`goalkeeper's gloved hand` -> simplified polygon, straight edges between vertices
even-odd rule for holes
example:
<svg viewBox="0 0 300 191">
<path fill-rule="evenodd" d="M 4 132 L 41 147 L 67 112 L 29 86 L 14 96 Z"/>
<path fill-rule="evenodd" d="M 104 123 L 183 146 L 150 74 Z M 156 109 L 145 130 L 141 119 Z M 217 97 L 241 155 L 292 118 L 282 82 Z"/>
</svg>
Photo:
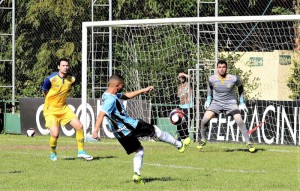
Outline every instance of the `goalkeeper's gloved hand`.
<svg viewBox="0 0 300 191">
<path fill-rule="evenodd" d="M 243 100 L 240 100 L 239 109 L 244 111 L 244 112 L 248 113 L 248 110 Z"/>
<path fill-rule="evenodd" d="M 208 96 L 205 102 L 204 106 L 205 110 L 207 110 L 211 103 L 211 99 L 212 100 L 211 96 Z"/>
</svg>

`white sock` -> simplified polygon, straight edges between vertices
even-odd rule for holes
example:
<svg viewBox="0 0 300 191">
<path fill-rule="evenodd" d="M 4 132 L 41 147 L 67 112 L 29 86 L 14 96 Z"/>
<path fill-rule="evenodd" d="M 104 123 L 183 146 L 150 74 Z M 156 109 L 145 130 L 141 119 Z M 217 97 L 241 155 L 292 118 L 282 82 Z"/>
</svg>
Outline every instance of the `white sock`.
<svg viewBox="0 0 300 191">
<path fill-rule="evenodd" d="M 144 152 L 143 148 L 139 150 L 138 150 L 135 155 L 133 161 L 134 172 L 138 174 L 139 175 L 140 175 L 140 171 L 142 167 L 143 161 Z"/>
<path fill-rule="evenodd" d="M 172 136 L 168 133 L 163 131 L 156 126 L 154 124 L 155 130 L 155 136 L 162 141 L 176 146 L 178 148 L 180 148 L 182 146 L 182 142 L 177 140 Z"/>
</svg>

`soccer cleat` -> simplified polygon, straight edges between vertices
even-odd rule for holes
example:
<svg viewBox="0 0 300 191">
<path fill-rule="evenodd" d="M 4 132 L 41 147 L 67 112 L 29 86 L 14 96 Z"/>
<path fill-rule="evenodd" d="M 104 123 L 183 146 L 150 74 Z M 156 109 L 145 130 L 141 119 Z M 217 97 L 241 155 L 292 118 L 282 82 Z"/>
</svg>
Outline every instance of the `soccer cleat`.
<svg viewBox="0 0 300 191">
<path fill-rule="evenodd" d="M 189 145 L 191 141 L 190 137 L 187 138 L 183 140 L 185 141 L 182 142 L 182 146 L 178 149 L 180 153 L 183 153 L 188 145 Z"/>
<path fill-rule="evenodd" d="M 82 158 L 89 161 L 90 160 L 94 159 L 93 158 L 92 156 L 87 154 L 86 151 L 82 150 L 80 151 L 78 151 L 78 158 Z"/>
<path fill-rule="evenodd" d="M 256 151 L 256 150 L 252 143 L 249 143 L 248 142 L 247 147 L 250 153 L 251 152 L 252 153 Z"/>
<path fill-rule="evenodd" d="M 137 184 L 145 184 L 145 183 L 142 178 L 141 176 L 136 173 L 133 175 L 133 182 Z"/>
<path fill-rule="evenodd" d="M 50 156 L 50 160 L 52 161 L 56 161 L 57 159 L 57 154 L 55 153 L 51 153 Z"/>
<path fill-rule="evenodd" d="M 198 146 L 197 145 L 197 149 L 201 149 L 206 145 L 206 141 L 205 140 L 201 140 Z"/>
</svg>

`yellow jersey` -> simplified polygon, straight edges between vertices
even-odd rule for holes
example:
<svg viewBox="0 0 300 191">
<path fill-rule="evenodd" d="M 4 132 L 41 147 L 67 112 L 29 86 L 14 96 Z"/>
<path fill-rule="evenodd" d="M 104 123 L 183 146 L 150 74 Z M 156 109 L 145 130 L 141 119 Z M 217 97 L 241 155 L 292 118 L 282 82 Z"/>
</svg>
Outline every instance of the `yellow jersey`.
<svg viewBox="0 0 300 191">
<path fill-rule="evenodd" d="M 55 72 L 46 78 L 43 84 L 42 89 L 43 91 L 48 92 L 45 98 L 45 100 L 44 107 L 48 107 L 61 108 L 65 106 L 66 106 L 66 104 L 67 94 L 70 92 L 72 84 L 75 82 L 75 77 L 68 74 L 65 78 L 61 78 L 58 74 L 58 72 Z"/>
</svg>

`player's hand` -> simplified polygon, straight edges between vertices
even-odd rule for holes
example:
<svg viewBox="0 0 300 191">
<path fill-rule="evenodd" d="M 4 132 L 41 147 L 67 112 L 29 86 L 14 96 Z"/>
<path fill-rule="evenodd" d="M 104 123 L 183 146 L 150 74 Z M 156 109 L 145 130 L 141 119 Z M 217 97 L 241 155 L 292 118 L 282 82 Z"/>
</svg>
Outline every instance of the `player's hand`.
<svg viewBox="0 0 300 191">
<path fill-rule="evenodd" d="M 208 97 L 207 98 L 204 105 L 205 110 L 207 110 L 209 107 L 211 103 L 211 97 L 210 96 Z"/>
<path fill-rule="evenodd" d="M 185 72 L 181 72 L 179 73 L 177 78 L 186 77 L 187 77 L 187 74 L 183 73 Z"/>
<path fill-rule="evenodd" d="M 94 139 L 98 140 L 99 139 L 98 134 L 98 130 L 95 129 L 92 134 L 93 138 Z"/>
<path fill-rule="evenodd" d="M 244 111 L 244 112 L 248 113 L 248 110 L 244 102 L 240 102 L 239 107 L 239 109 Z"/>
<path fill-rule="evenodd" d="M 153 86 L 149 86 L 145 88 L 144 93 L 148 93 L 150 92 L 155 88 Z"/>
</svg>

